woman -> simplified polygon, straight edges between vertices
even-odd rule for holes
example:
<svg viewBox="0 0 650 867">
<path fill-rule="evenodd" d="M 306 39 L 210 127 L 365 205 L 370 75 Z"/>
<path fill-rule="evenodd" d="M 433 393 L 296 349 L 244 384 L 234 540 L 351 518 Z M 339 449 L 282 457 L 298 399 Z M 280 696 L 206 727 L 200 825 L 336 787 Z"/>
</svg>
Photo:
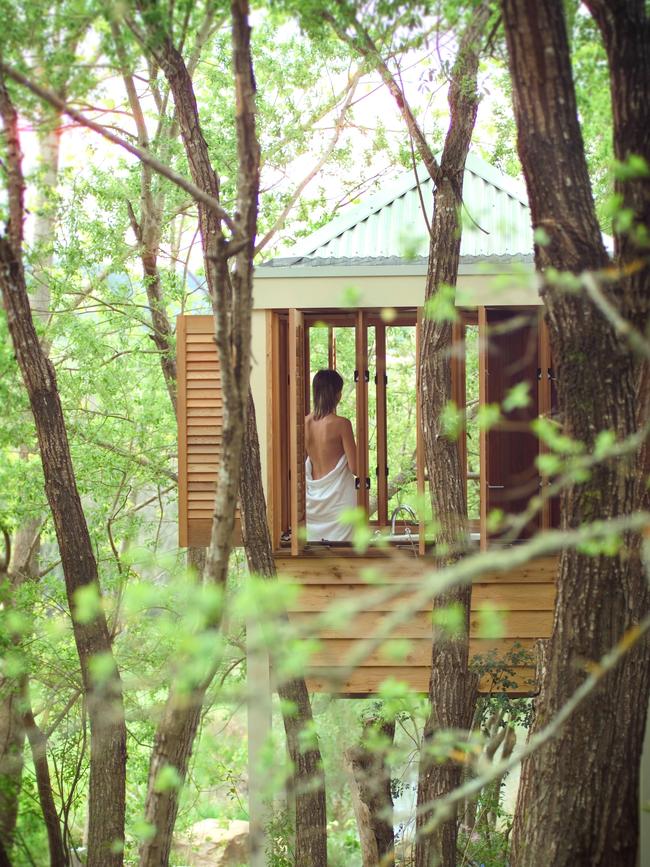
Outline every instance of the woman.
<svg viewBox="0 0 650 867">
<path fill-rule="evenodd" d="M 341 397 L 344 379 L 335 371 L 327 369 L 317 371 L 313 381 L 313 411 L 305 418 L 306 480 L 306 518 L 307 540 L 350 541 L 352 537 L 352 525 L 340 522 L 341 513 L 356 506 L 357 500 L 355 485 L 356 466 L 356 447 L 351 423 L 349 419 L 338 416 L 335 411 Z"/>
</svg>

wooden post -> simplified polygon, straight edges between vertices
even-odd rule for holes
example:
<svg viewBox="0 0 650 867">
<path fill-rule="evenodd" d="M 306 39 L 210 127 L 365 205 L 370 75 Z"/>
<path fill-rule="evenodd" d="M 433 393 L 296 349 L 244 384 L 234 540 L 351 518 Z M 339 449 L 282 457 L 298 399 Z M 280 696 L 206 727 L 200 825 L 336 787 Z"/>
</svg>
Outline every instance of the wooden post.
<svg viewBox="0 0 650 867">
<path fill-rule="evenodd" d="M 329 369 L 336 370 L 336 342 L 334 328 L 333 326 L 328 326 L 328 365 Z"/>
<path fill-rule="evenodd" d="M 418 499 L 419 499 L 418 516 L 419 525 L 418 530 L 418 551 L 421 556 L 425 554 L 426 548 L 426 541 L 425 536 L 426 526 L 424 518 L 425 488 L 425 457 L 423 435 L 423 413 L 420 384 L 421 366 L 420 354 L 422 343 L 421 334 L 424 311 L 420 306 L 417 310 L 416 323 L 416 472 Z"/>
<path fill-rule="evenodd" d="M 305 417 L 310 412 L 311 400 L 311 393 L 310 338 L 310 330 L 308 325 L 304 325 L 304 318 L 303 321 L 304 344 L 303 348 L 304 368 L 304 404 L 303 408 Z"/>
<path fill-rule="evenodd" d="M 479 437 L 480 457 L 480 476 L 479 485 L 480 507 L 480 550 L 487 550 L 488 545 L 487 528 L 488 488 L 488 474 L 487 433 L 486 429 L 481 429 Z M 487 312 L 485 306 L 480 306 L 478 312 L 478 350 L 479 372 L 479 409 L 486 405 L 487 393 L 487 374 L 488 339 Z"/>
<path fill-rule="evenodd" d="M 386 527 L 388 523 L 388 477 L 387 424 L 387 411 L 386 396 L 387 392 L 386 377 L 386 326 L 382 323 L 377 323 L 375 327 L 376 341 L 376 399 L 377 463 L 376 473 L 377 487 L 377 511 L 379 527 Z"/>
<path fill-rule="evenodd" d="M 368 382 L 369 374 L 368 361 L 367 316 L 363 310 L 357 311 L 355 335 L 356 341 L 356 429 L 357 451 L 357 471 L 359 483 L 357 504 L 368 511 L 369 491 L 367 486 L 370 478 L 368 466 Z"/>
<path fill-rule="evenodd" d="M 304 356 L 304 313 L 292 308 L 289 312 L 289 366 L 290 388 L 289 400 L 290 468 L 291 554 L 297 557 L 304 545 L 302 534 L 305 523 L 305 468 L 304 421 L 305 417 L 304 396 L 305 361 Z"/>
<path fill-rule="evenodd" d="M 247 699 L 249 818 L 250 862 L 251 867 L 266 867 L 267 827 L 272 811 L 272 806 L 265 797 L 265 791 L 268 787 L 268 773 L 264 770 L 263 760 L 264 750 L 272 731 L 272 714 L 271 691 L 268 653 L 263 645 L 262 632 L 258 619 L 251 619 L 247 625 Z"/>
<path fill-rule="evenodd" d="M 281 442 L 280 359 L 280 323 L 277 314 L 269 309 L 267 313 L 267 351 L 266 356 L 267 374 L 267 497 L 269 526 L 274 550 L 279 548 L 282 529 L 281 482 L 282 475 L 281 460 L 283 447 Z"/>
</svg>

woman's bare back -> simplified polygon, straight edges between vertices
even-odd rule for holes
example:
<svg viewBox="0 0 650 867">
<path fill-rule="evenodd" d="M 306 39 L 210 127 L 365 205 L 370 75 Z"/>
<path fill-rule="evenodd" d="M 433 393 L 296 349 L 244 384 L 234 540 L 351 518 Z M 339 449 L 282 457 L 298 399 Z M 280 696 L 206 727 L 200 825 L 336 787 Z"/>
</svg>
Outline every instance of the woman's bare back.
<svg viewBox="0 0 650 867">
<path fill-rule="evenodd" d="M 347 419 L 331 413 L 316 421 L 311 413 L 305 419 L 305 447 L 312 466 L 312 475 L 314 479 L 319 479 L 325 476 L 336 466 L 343 454 L 346 454 L 349 469 L 356 476 L 356 449 L 351 422 Z"/>
</svg>

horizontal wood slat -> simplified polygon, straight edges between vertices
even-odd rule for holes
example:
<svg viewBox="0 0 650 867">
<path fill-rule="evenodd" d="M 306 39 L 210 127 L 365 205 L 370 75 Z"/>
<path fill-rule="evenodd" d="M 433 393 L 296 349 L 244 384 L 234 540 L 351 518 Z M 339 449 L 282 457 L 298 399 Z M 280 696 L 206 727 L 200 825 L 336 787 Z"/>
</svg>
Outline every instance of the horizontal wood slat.
<svg viewBox="0 0 650 867">
<path fill-rule="evenodd" d="M 377 693 L 382 683 L 388 679 L 400 681 L 408 684 L 411 689 L 418 692 L 427 692 L 430 674 L 430 667 L 403 666 L 390 668 L 382 667 L 370 667 L 357 669 L 333 685 L 330 676 L 330 670 L 324 669 L 311 671 L 307 679 L 307 688 L 313 692 L 335 692 L 342 695 L 357 696 L 364 696 Z M 518 695 L 530 695 L 535 693 L 535 672 L 533 668 L 522 668 L 516 670 L 514 679 L 518 684 L 516 688 L 508 688 L 507 693 Z M 490 691 L 498 692 L 498 689 L 491 690 L 490 678 L 486 676 L 481 679 L 480 690 L 484 693 Z"/>
<path fill-rule="evenodd" d="M 183 317 L 186 321 L 186 329 L 188 336 L 198 333 L 204 335 L 212 335 L 214 331 L 214 320 L 212 315 L 208 314 L 204 314 L 202 315 L 195 315 Z"/>
<path fill-rule="evenodd" d="M 408 604 L 415 593 L 421 590 L 423 577 L 431 572 L 431 565 L 422 559 L 372 552 L 363 556 L 338 555 L 320 556 L 312 550 L 291 559 L 281 553 L 276 556 L 276 564 L 282 582 L 300 585 L 301 591 L 288 606 L 290 621 L 306 637 L 315 637 L 322 643 L 311 659 L 307 675 L 309 688 L 316 691 L 333 691 L 339 694 L 372 695 L 387 676 L 406 681 L 414 690 L 427 691 L 433 627 L 430 608 L 424 603 L 390 634 L 389 639 L 404 638 L 412 642 L 405 657 L 390 656 L 390 646 L 376 649 L 351 673 L 344 672 L 344 661 L 359 640 L 376 634 L 386 616 Z M 473 656 L 494 650 L 500 658 L 516 643 L 533 654 L 535 640 L 550 637 L 552 628 L 557 557 L 546 557 L 506 572 L 482 575 L 473 586 L 470 622 L 470 651 Z M 515 678 L 520 686 L 507 690 L 514 694 L 531 694 L 535 689 L 533 668 L 517 668 Z M 389 599 L 376 597 L 395 584 L 400 593 Z M 355 614 L 348 614 L 345 607 L 357 602 L 360 610 Z M 483 678 L 481 691 L 490 690 L 489 678 Z M 343 681 L 333 683 L 331 673 L 342 675 Z M 341 611 L 339 622 L 333 617 L 338 605 Z M 487 626 L 497 634 L 486 638 Z M 323 625 L 322 615 L 328 611 L 327 625 Z"/>
<path fill-rule="evenodd" d="M 367 585 L 377 582 L 392 583 L 399 581 L 412 581 L 433 570 L 417 558 L 383 554 L 383 558 L 371 557 L 345 557 L 341 556 L 284 558 L 280 556 L 276 557 L 276 563 L 279 573 L 287 580 L 295 579 L 299 584 L 350 584 L 357 583 Z M 540 559 L 507 572 L 486 573 L 477 578 L 477 583 L 554 583 L 557 567 L 557 557 L 540 558 Z"/>
<path fill-rule="evenodd" d="M 405 655 L 394 653 L 396 646 L 389 641 L 373 651 L 362 661 L 358 665 L 362 667 L 398 667 L 406 665 L 420 667 L 428 666 L 432 651 L 430 639 L 416 639 L 409 642 L 409 647 Z M 309 667 L 344 666 L 359 642 L 353 639 L 331 639 L 322 642 L 321 647 L 312 654 L 309 660 Z M 505 639 L 492 640 L 488 639 L 471 639 L 470 644 L 470 654 L 474 656 L 494 651 L 500 658 L 512 648 L 512 641 Z M 532 652 L 534 643 L 532 639 L 525 638 L 518 641 L 523 648 Z"/>
<path fill-rule="evenodd" d="M 385 616 L 383 612 L 363 612 L 342 619 L 340 624 L 324 628 L 318 614 L 313 612 L 301 612 L 290 615 L 291 622 L 307 636 L 316 636 L 322 639 L 356 639 L 374 634 L 380 627 Z M 499 612 L 498 616 L 502 629 L 501 637 L 513 640 L 527 638 L 537 639 L 550 636 L 553 619 L 553 611 L 510 611 Z M 390 636 L 394 638 L 425 639 L 431 640 L 432 633 L 432 625 L 430 612 L 416 612 L 404 623 L 393 629 Z M 479 637 L 483 622 L 477 610 L 471 613 L 470 626 L 470 636 Z"/>
<path fill-rule="evenodd" d="M 377 611 L 395 611 L 411 604 L 414 596 L 421 589 L 416 585 L 402 585 L 398 594 L 386 599 L 374 600 L 380 593 L 381 588 L 369 588 L 361 585 L 345 583 L 337 586 L 329 585 L 313 585 L 303 586 L 302 592 L 289 605 L 289 612 L 323 611 L 332 605 L 343 600 L 350 603 L 356 600 L 360 606 L 360 610 Z M 556 588 L 551 583 L 501 585 L 493 584 L 474 584 L 472 595 L 472 609 L 477 610 L 480 605 L 491 607 L 500 610 L 532 610 L 553 611 Z M 429 610 L 430 605 L 422 602 L 417 610 Z"/>
</svg>

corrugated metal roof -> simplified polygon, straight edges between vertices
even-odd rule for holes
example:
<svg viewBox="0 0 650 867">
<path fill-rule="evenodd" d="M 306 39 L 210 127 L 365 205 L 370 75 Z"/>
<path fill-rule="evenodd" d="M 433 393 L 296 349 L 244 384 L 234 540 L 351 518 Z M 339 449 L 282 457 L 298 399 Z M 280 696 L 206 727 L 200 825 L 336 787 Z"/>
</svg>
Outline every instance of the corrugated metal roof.
<svg viewBox="0 0 650 867">
<path fill-rule="evenodd" d="M 387 188 L 358 205 L 350 208 L 329 223 L 300 242 L 289 252 L 293 264 L 308 264 L 308 260 L 346 260 L 390 259 L 402 261 L 428 256 L 428 235 L 414 171 L 405 173 Z M 533 242 L 530 216 L 524 187 L 471 153 L 467 160 L 464 178 L 461 256 L 484 259 L 495 257 L 528 256 L 533 252 Z M 433 204 L 433 183 L 424 169 L 418 170 L 421 195 L 430 220 Z"/>
</svg>

